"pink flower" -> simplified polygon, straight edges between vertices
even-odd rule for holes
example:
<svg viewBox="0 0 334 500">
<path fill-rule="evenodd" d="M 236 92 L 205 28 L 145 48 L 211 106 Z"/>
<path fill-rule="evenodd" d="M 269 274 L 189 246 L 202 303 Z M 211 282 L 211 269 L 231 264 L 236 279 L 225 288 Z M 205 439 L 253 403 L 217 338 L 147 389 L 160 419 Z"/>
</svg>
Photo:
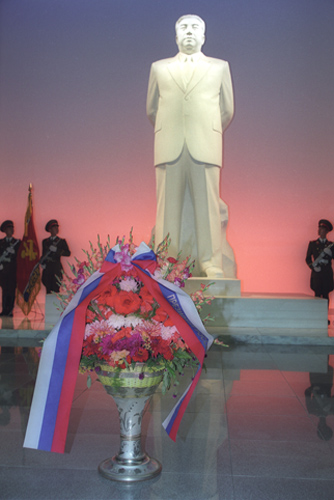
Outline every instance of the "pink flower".
<svg viewBox="0 0 334 500">
<path fill-rule="evenodd" d="M 143 321 L 141 324 L 136 326 L 134 330 L 134 333 L 139 333 L 144 339 L 151 336 L 160 336 L 161 334 L 161 330 L 162 324 L 155 321 Z"/>
<path fill-rule="evenodd" d="M 129 248 L 128 244 L 124 245 L 123 245 L 120 252 L 116 252 L 114 256 L 114 258 L 116 262 L 121 263 L 121 269 L 126 272 L 130 271 L 133 267 L 130 256 L 128 252 Z"/>
<path fill-rule="evenodd" d="M 85 334 L 85 338 L 86 338 L 91 335 L 94 335 L 98 337 L 102 337 L 106 335 L 114 334 L 115 333 L 115 329 L 105 320 L 100 320 L 102 321 L 95 321 L 92 323 L 86 325 Z"/>
</svg>

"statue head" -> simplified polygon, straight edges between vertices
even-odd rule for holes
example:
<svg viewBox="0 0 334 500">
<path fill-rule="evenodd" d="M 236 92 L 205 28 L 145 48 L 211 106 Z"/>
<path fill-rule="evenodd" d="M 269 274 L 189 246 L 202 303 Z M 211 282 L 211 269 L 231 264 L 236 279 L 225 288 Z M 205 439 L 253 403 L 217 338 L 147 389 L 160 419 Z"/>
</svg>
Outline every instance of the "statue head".
<svg viewBox="0 0 334 500">
<path fill-rule="evenodd" d="M 205 40 L 205 23 L 199 16 L 191 14 L 182 16 L 178 19 L 175 25 L 176 35 L 176 42 L 178 46 L 180 52 L 187 54 L 193 54 L 197 52 L 200 52 Z"/>
</svg>

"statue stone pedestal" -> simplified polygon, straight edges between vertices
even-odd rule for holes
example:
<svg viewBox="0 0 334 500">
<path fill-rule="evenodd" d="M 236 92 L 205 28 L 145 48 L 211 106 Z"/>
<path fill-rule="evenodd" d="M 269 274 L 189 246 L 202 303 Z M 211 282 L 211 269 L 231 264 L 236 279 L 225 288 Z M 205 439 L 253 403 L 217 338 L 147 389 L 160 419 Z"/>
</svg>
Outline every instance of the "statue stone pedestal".
<svg viewBox="0 0 334 500">
<path fill-rule="evenodd" d="M 61 313 L 58 307 L 59 300 L 56 295 L 52 294 L 46 294 L 45 299 L 45 326 L 53 328 L 54 325 L 56 324 L 60 317 Z"/>
<path fill-rule="evenodd" d="M 231 278 L 216 278 L 198 277 L 194 277 L 187 280 L 185 284 L 185 291 L 189 294 L 193 293 L 201 288 L 201 284 L 208 285 L 209 283 L 213 283 L 209 288 L 204 294 L 205 296 L 224 297 L 241 297 L 241 289 L 240 280 Z"/>
</svg>

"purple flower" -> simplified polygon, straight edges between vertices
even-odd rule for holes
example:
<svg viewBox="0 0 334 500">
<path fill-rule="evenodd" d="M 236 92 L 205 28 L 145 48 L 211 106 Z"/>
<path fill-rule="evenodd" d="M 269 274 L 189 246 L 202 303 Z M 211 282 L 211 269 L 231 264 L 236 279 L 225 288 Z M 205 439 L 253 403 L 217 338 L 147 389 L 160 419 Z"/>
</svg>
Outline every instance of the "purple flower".
<svg viewBox="0 0 334 500">
<path fill-rule="evenodd" d="M 80 268 L 78 271 L 78 275 L 76 279 L 73 280 L 73 283 L 78 285 L 82 285 L 85 281 L 85 278 L 83 270 Z"/>
<path fill-rule="evenodd" d="M 182 280 L 178 277 L 177 276 L 174 280 L 174 285 L 175 285 L 179 287 L 183 286 L 182 285 Z"/>
<path fill-rule="evenodd" d="M 102 338 L 100 342 L 101 348 L 102 353 L 105 354 L 109 355 L 115 350 L 115 346 L 113 344 L 112 339 L 112 335 L 106 335 L 106 336 Z"/>
<path fill-rule="evenodd" d="M 140 348 L 143 346 L 143 340 L 140 334 L 135 332 L 129 340 L 129 347 L 130 355 L 133 356 L 138 350 Z"/>
</svg>

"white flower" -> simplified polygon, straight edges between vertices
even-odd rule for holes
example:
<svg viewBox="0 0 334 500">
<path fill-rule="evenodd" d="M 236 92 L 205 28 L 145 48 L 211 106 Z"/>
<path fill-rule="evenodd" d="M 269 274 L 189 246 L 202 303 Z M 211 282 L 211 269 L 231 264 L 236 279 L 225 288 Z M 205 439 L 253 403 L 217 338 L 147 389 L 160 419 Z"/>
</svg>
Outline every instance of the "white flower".
<svg viewBox="0 0 334 500">
<path fill-rule="evenodd" d="M 116 314 L 112 314 L 107 320 L 108 324 L 116 329 L 120 329 L 125 326 L 125 316 Z"/>
<path fill-rule="evenodd" d="M 138 291 L 138 284 L 136 280 L 131 277 L 125 277 L 125 279 L 121 281 L 120 281 L 119 285 L 121 290 L 129 292 L 129 291 L 136 292 Z"/>
<path fill-rule="evenodd" d="M 143 320 L 140 318 L 134 315 L 122 316 L 124 315 L 113 314 L 107 320 L 108 324 L 118 330 L 124 327 L 134 327 L 141 323 Z"/>
<path fill-rule="evenodd" d="M 135 327 L 143 322 L 143 319 L 134 315 L 130 315 L 123 319 L 125 319 L 125 326 L 128 327 Z"/>
</svg>

